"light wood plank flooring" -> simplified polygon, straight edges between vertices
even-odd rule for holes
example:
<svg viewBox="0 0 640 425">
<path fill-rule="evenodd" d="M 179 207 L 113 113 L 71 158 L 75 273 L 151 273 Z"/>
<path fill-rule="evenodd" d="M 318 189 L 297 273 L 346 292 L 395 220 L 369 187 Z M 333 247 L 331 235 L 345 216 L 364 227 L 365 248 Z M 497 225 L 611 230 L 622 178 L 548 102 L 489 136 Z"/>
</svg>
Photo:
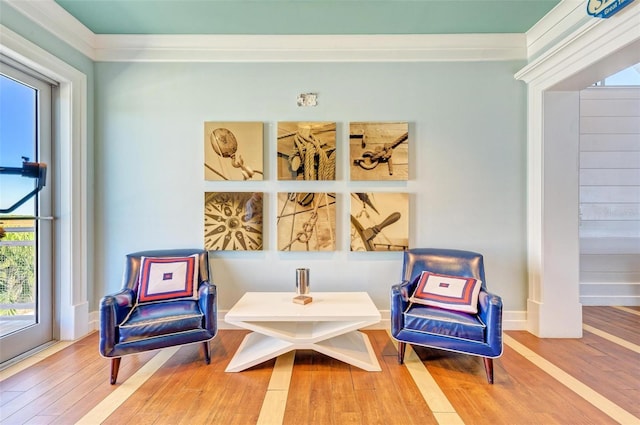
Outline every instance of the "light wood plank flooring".
<svg viewBox="0 0 640 425">
<path fill-rule="evenodd" d="M 241 425 L 258 424 L 493 424 L 640 424 L 640 307 L 584 307 L 584 337 L 580 339 L 539 339 L 524 331 L 506 331 L 504 355 L 495 361 L 495 385 L 487 384 L 481 358 L 418 347 L 407 350 L 406 363 L 398 366 L 396 359 L 396 345 L 385 330 L 367 331 L 382 368 L 382 372 L 366 372 L 315 352 L 302 349 L 239 373 L 224 373 L 225 368 L 247 331 L 222 329 L 212 343 L 212 363 L 205 365 L 199 344 L 126 357 L 122 361 L 117 386 L 109 385 L 109 361 L 98 356 L 98 334 L 94 333 L 79 341 L 55 346 L 35 357 L 14 365 L 0 372 L 0 423 L 5 424 L 237 424 Z"/>
</svg>

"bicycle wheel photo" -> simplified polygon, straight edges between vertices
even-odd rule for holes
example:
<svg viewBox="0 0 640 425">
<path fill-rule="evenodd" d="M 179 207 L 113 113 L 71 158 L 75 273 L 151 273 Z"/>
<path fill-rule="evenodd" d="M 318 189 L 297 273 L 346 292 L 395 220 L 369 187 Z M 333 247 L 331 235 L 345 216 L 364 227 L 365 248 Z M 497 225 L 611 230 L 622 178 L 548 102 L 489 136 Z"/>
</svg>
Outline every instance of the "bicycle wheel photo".
<svg viewBox="0 0 640 425">
<path fill-rule="evenodd" d="M 204 219 L 205 227 L 204 231 L 205 249 L 210 250 L 263 250 L 263 193 L 259 192 L 206 192 L 205 196 L 204 209 Z"/>
</svg>

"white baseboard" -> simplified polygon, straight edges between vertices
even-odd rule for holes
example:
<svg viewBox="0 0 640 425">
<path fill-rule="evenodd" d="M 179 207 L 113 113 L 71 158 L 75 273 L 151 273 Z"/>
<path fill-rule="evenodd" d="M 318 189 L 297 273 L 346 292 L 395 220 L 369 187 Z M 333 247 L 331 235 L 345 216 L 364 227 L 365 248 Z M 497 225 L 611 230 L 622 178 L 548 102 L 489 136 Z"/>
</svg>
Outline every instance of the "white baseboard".
<svg viewBox="0 0 640 425">
<path fill-rule="evenodd" d="M 503 330 L 527 330 L 527 311 L 503 311 Z"/>
<path fill-rule="evenodd" d="M 526 311 L 507 311 L 503 313 L 503 330 L 526 330 L 526 318 L 527 314 Z M 380 310 L 381 318 L 380 322 L 374 325 L 369 326 L 363 329 L 372 330 L 383 330 L 390 329 L 390 310 Z M 224 320 L 227 310 L 218 312 L 218 325 L 219 329 L 242 329 L 236 326 L 228 324 Z"/>
<path fill-rule="evenodd" d="M 87 327 L 90 320 L 90 316 L 88 302 L 81 302 L 72 306 L 60 317 L 59 328 L 60 330 L 59 339 L 63 341 L 72 341 L 77 340 L 85 336 L 92 331 Z"/>
<path fill-rule="evenodd" d="M 640 296 L 607 296 L 599 295 L 597 296 L 581 296 L 580 301 L 583 306 L 640 306 Z"/>
<path fill-rule="evenodd" d="M 507 311 L 503 313 L 503 330 L 526 330 L 526 311 Z M 363 329 L 370 330 L 383 330 L 390 329 L 390 310 L 380 310 L 381 321 L 374 325 L 369 326 Z M 242 328 L 226 323 L 224 318 L 228 310 L 218 310 L 218 328 L 224 330 L 238 330 Z M 90 332 L 93 331 L 99 330 L 99 314 L 96 310 L 89 314 L 89 323 L 88 327 Z M 623 304 L 625 305 L 637 305 L 639 304 Z"/>
<path fill-rule="evenodd" d="M 88 326 L 89 332 L 99 330 L 99 313 L 98 311 L 94 311 L 89 313 L 89 324 Z"/>
<path fill-rule="evenodd" d="M 634 281 L 619 282 L 599 281 L 597 282 L 580 282 L 580 301 L 583 305 L 590 306 L 640 306 L 640 282 Z"/>
</svg>

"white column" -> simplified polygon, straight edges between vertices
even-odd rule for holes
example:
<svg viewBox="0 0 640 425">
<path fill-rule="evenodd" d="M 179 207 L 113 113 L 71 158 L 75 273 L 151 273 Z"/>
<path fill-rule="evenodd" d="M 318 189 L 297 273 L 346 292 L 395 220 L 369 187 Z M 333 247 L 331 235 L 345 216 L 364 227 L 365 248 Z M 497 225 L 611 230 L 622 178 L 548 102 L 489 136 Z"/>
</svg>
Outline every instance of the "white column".
<svg viewBox="0 0 640 425">
<path fill-rule="evenodd" d="M 543 97 L 543 120 L 542 167 L 543 171 L 542 192 L 542 276 L 540 314 L 538 328 L 539 336 L 548 337 L 582 337 L 582 309 L 579 300 L 579 110 L 579 91 L 568 92 L 546 92 Z"/>
<path fill-rule="evenodd" d="M 541 337 L 582 337 L 582 312 L 579 300 L 579 254 L 578 221 L 579 189 L 578 179 L 579 105 L 579 92 L 544 92 L 531 85 L 529 89 L 528 174 L 528 253 L 529 287 L 527 327 L 530 332 Z"/>
</svg>

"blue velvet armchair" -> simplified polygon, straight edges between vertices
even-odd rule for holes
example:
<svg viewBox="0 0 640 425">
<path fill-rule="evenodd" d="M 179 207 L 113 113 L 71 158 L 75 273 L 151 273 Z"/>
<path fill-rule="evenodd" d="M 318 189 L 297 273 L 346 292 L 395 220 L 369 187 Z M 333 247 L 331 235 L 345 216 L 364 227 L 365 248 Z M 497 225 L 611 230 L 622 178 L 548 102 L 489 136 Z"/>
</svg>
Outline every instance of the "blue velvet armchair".
<svg viewBox="0 0 640 425">
<path fill-rule="evenodd" d="M 503 352 L 502 335 L 502 301 L 500 297 L 487 291 L 483 259 L 482 254 L 466 251 L 443 249 L 422 248 L 405 251 L 403 265 L 403 281 L 391 287 L 391 332 L 394 339 L 398 341 L 398 363 L 403 364 L 406 344 L 411 344 L 479 356 L 483 358 L 488 383 L 493 384 L 493 358 L 499 357 Z M 423 271 L 444 275 L 474 278 L 483 281 L 478 297 L 478 313 L 474 314 L 419 304 L 411 303 L 409 299 L 414 292 Z"/>
<path fill-rule="evenodd" d="M 208 252 L 200 249 L 179 249 L 177 250 L 158 250 L 137 252 L 127 255 L 122 286 L 120 292 L 103 297 L 100 303 L 100 332 L 99 351 L 102 356 L 111 359 L 111 372 L 110 381 L 112 385 L 116 383 L 121 358 L 126 355 L 180 345 L 195 343 L 203 343 L 205 363 L 210 364 L 210 349 L 209 342 L 217 335 L 217 295 L 216 286 L 210 282 Z M 185 276 L 191 276 L 190 297 L 176 296 L 172 293 L 165 293 L 162 299 L 144 303 L 140 302 L 141 281 L 140 274 L 143 258 L 150 258 L 156 262 L 171 261 L 181 258 L 185 259 Z M 173 273 L 160 273 L 159 279 L 170 279 Z"/>
</svg>

